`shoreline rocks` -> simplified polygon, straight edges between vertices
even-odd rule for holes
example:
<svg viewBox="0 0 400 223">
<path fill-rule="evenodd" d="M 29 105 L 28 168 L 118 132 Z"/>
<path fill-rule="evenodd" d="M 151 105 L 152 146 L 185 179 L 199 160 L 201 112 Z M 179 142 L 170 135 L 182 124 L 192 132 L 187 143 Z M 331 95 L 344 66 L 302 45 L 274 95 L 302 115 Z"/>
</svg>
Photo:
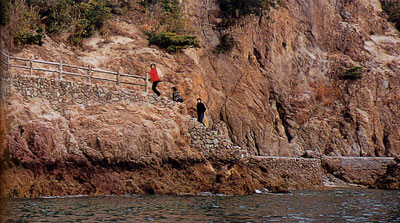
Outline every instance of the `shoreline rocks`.
<svg viewBox="0 0 400 223">
<path fill-rule="evenodd" d="M 123 194 L 199 194 L 203 192 L 209 192 L 217 194 L 243 195 L 265 190 L 279 193 L 307 189 L 329 189 L 324 182 L 326 173 L 343 181 L 371 188 L 382 188 L 393 189 L 399 186 L 395 183 L 386 184 L 397 171 L 393 159 L 332 157 L 317 158 L 313 155 L 306 156 L 315 158 L 259 156 L 251 154 L 231 141 L 224 123 L 213 123 L 207 128 L 188 115 L 184 104 L 176 103 L 165 97 L 141 96 L 130 95 L 137 101 L 125 102 L 106 101 L 102 103 L 66 104 L 61 111 L 53 107 L 51 98 L 47 96 L 27 98 L 11 84 L 6 102 L 7 134 L 1 152 L 1 160 L 3 172 L 1 178 L 2 196 L 22 197 L 63 196 L 82 194 L 88 195 Z M 387 167 L 395 169 L 385 177 Z M 363 172 L 362 176 L 357 175 L 361 168 Z"/>
</svg>

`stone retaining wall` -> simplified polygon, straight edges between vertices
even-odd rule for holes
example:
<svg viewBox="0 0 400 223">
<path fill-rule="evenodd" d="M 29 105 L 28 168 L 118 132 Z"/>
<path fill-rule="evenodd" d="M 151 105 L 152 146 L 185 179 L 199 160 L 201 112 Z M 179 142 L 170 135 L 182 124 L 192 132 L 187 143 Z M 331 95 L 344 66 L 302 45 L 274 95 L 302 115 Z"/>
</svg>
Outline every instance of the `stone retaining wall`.
<svg viewBox="0 0 400 223">
<path fill-rule="evenodd" d="M 390 157 L 333 157 L 325 156 L 327 157 L 322 157 L 321 162 L 322 166 L 327 172 L 340 179 L 348 183 L 358 184 L 370 187 L 375 187 L 377 180 L 384 176 L 387 172 L 388 166 L 395 163 L 394 158 Z"/>
<path fill-rule="evenodd" d="M 239 159 L 248 158 L 249 154 L 243 148 L 238 145 L 234 144 L 229 137 L 227 132 L 223 131 L 226 129 L 223 122 L 217 123 L 213 123 L 212 127 L 208 127 L 198 122 L 196 118 L 191 118 L 188 124 L 189 133 L 191 137 L 191 146 L 203 152 L 205 157 L 216 156 L 222 156 L 228 153 L 235 157 L 233 158 Z"/>
<path fill-rule="evenodd" d="M 250 163 L 262 167 L 261 169 L 267 172 L 268 178 L 273 179 L 276 181 L 281 181 L 282 185 L 286 185 L 291 190 L 295 189 L 308 188 L 304 185 L 313 185 L 307 187 L 317 189 L 323 187 L 323 176 L 324 172 L 321 165 L 321 161 L 318 159 L 314 159 L 283 157 L 272 157 L 252 156 Z"/>
<path fill-rule="evenodd" d="M 385 176 L 388 166 L 395 163 L 394 158 L 390 157 L 345 157 L 329 156 L 309 158 L 286 157 L 258 156 L 249 155 L 246 150 L 233 143 L 225 132 L 220 132 L 225 128 L 217 125 L 208 128 L 199 123 L 194 118 L 189 121 L 189 132 L 192 138 L 191 145 L 204 153 L 205 157 L 211 157 L 215 156 L 227 159 L 247 160 L 247 163 L 261 169 L 265 169 L 268 173 L 268 177 L 273 178 L 277 181 L 284 181 L 283 185 L 287 185 L 291 188 L 301 188 L 305 185 L 312 183 L 316 188 L 324 184 L 327 174 L 340 180 L 336 182 L 345 183 L 337 186 L 342 186 L 348 184 L 355 184 L 372 188 L 376 188 L 378 180 Z M 335 186 L 334 182 L 327 182 L 327 184 Z"/>
<path fill-rule="evenodd" d="M 29 97 L 36 97 L 48 99 L 53 106 L 55 110 L 61 109 L 64 105 L 69 103 L 86 104 L 97 102 L 106 103 L 120 101 L 139 101 L 146 94 L 142 91 L 131 90 L 112 85 L 105 87 L 93 84 L 88 84 L 45 78 L 11 74 L 7 76 L 2 76 L 6 87 L 5 92 L 6 97 L 10 96 L 12 90 L 18 91 L 22 96 Z"/>
</svg>

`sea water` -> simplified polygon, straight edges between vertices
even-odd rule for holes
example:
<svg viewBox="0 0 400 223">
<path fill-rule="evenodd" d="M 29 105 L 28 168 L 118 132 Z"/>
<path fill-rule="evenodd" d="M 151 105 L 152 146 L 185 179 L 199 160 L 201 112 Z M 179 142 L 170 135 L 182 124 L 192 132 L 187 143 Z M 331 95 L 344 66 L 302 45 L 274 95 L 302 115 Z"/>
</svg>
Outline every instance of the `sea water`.
<svg viewBox="0 0 400 223">
<path fill-rule="evenodd" d="M 109 196 L 82 196 L 59 198 L 49 198 L 27 199 L 11 198 L 3 199 L 1 208 L 2 222 L 400 222 L 400 191 L 371 190 L 357 189 L 338 189 L 329 191 L 298 191 L 286 194 L 277 194 L 267 193 L 244 196 L 234 196 L 212 195 L 207 194 L 196 196 L 141 195 Z"/>
</svg>

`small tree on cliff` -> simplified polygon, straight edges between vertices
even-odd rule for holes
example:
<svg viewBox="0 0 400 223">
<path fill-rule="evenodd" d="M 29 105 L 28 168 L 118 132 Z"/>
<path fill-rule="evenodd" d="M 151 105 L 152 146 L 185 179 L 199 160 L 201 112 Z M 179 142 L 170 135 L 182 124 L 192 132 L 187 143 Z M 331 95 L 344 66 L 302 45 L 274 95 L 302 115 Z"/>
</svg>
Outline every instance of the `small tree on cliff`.
<svg viewBox="0 0 400 223">
<path fill-rule="evenodd" d="M 223 20 L 220 25 L 223 26 L 227 26 L 231 25 L 238 19 L 246 16 L 252 14 L 257 15 L 261 15 L 264 11 L 268 10 L 272 7 L 276 7 L 278 5 L 282 5 L 284 0 L 217 0 L 222 13 Z"/>
</svg>

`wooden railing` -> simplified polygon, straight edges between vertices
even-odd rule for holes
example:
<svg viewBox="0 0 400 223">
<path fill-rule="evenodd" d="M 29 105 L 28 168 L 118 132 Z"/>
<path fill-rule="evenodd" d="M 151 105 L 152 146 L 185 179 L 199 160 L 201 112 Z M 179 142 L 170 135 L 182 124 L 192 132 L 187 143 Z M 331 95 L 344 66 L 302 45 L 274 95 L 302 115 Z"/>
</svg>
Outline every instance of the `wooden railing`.
<svg viewBox="0 0 400 223">
<path fill-rule="evenodd" d="M 86 67 L 82 66 L 78 66 L 66 64 L 64 64 L 61 59 L 60 62 L 54 62 L 39 60 L 31 58 L 22 58 L 14 57 L 0 50 L 0 60 L 1 68 L 9 72 L 11 68 L 15 68 L 29 71 L 29 75 L 32 76 L 34 75 L 34 71 L 38 71 L 54 73 L 58 75 L 58 80 L 62 80 L 65 74 L 66 75 L 85 78 L 87 79 L 87 83 L 91 84 L 92 80 L 96 80 L 115 83 L 117 85 L 123 84 L 141 86 L 145 88 L 146 96 L 148 93 L 148 89 L 149 81 L 148 74 L 142 76 L 120 73 L 118 69 L 116 72 L 112 71 L 108 71 L 102 70 L 96 68 L 92 68 L 90 65 Z M 44 64 L 57 67 L 54 69 L 50 69 L 42 67 L 35 67 L 36 64 Z M 115 77 L 111 79 L 93 75 L 95 73 L 111 75 Z M 134 79 L 144 80 L 144 84 L 136 83 L 128 80 L 132 80 Z M 12 61 L 16 62 L 18 61 L 26 63 L 24 64 L 12 63 Z M 77 72 L 72 72 L 71 70 L 75 70 Z"/>
</svg>

